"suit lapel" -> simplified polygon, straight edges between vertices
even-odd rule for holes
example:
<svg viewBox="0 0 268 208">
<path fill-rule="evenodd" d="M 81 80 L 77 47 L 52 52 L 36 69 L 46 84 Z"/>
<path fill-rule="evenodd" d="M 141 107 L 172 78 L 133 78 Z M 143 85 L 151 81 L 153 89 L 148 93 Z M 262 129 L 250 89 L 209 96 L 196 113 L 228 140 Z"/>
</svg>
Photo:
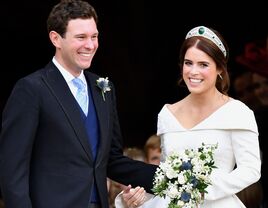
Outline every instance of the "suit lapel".
<svg viewBox="0 0 268 208">
<path fill-rule="evenodd" d="M 89 158 L 93 160 L 93 156 L 90 148 L 88 143 L 86 130 L 85 129 L 83 121 L 81 118 L 80 114 L 80 110 L 77 104 L 75 99 L 72 94 L 66 82 L 59 71 L 53 63 L 51 62 L 47 67 L 45 76 L 43 78 L 44 81 L 55 97 L 62 108 L 65 114 L 68 121 L 71 125 L 78 139 Z"/>
</svg>

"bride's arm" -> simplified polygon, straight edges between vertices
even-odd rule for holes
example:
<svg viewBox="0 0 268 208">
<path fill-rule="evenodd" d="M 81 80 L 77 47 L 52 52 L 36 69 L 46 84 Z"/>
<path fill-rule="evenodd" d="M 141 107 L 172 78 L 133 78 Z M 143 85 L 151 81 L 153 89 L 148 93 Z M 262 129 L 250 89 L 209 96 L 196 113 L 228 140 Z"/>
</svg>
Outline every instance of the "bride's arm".
<svg viewBox="0 0 268 208">
<path fill-rule="evenodd" d="M 232 171 L 228 173 L 220 170 L 221 169 L 213 169 L 211 177 L 212 181 L 212 185 L 208 187 L 208 193 L 204 195 L 206 200 L 215 200 L 238 193 L 238 192 L 259 180 L 260 176 L 260 172 L 261 164 L 259 146 L 258 137 L 258 133 L 246 130 L 232 130 L 232 147 L 235 156 L 237 168 Z"/>
</svg>

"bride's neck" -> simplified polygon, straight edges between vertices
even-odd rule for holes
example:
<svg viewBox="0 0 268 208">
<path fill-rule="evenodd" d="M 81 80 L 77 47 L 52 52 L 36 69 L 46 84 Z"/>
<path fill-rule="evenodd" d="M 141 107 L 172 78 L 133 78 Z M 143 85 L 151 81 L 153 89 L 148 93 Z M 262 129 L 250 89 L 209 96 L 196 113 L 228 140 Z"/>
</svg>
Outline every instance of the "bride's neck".
<svg viewBox="0 0 268 208">
<path fill-rule="evenodd" d="M 189 94 L 187 100 L 189 101 L 187 103 L 191 106 L 195 108 L 201 109 L 204 108 L 218 107 L 218 106 L 223 104 L 228 101 L 228 97 L 224 95 L 217 90 L 213 91 L 213 92 L 205 94 Z"/>
</svg>

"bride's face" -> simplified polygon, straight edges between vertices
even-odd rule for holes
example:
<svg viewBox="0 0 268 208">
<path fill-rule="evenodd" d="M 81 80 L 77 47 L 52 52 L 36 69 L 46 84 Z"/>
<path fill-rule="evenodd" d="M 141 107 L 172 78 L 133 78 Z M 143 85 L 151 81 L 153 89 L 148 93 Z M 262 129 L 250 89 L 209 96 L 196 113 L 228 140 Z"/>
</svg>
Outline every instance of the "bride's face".
<svg viewBox="0 0 268 208">
<path fill-rule="evenodd" d="M 215 61 L 209 56 L 207 54 L 200 50 L 195 47 L 190 47 L 185 54 L 183 66 L 183 78 L 190 92 L 198 94 L 203 93 L 216 88 L 216 82 L 217 76 L 219 72 L 217 70 Z"/>
</svg>

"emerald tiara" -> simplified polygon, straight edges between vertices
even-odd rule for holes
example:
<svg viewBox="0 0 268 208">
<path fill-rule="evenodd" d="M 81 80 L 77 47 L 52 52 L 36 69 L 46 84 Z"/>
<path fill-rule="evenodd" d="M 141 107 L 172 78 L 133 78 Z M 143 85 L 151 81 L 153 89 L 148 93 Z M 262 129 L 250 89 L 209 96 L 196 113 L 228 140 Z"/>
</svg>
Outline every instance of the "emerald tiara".
<svg viewBox="0 0 268 208">
<path fill-rule="evenodd" d="M 215 44 L 216 44 L 219 49 L 221 50 L 225 57 L 226 57 L 226 50 L 222 42 L 219 38 L 213 31 L 208 28 L 204 26 L 199 26 L 190 30 L 187 34 L 185 39 L 187 39 L 196 36 L 201 36 L 205 38 L 206 38 L 211 41 Z"/>
</svg>

